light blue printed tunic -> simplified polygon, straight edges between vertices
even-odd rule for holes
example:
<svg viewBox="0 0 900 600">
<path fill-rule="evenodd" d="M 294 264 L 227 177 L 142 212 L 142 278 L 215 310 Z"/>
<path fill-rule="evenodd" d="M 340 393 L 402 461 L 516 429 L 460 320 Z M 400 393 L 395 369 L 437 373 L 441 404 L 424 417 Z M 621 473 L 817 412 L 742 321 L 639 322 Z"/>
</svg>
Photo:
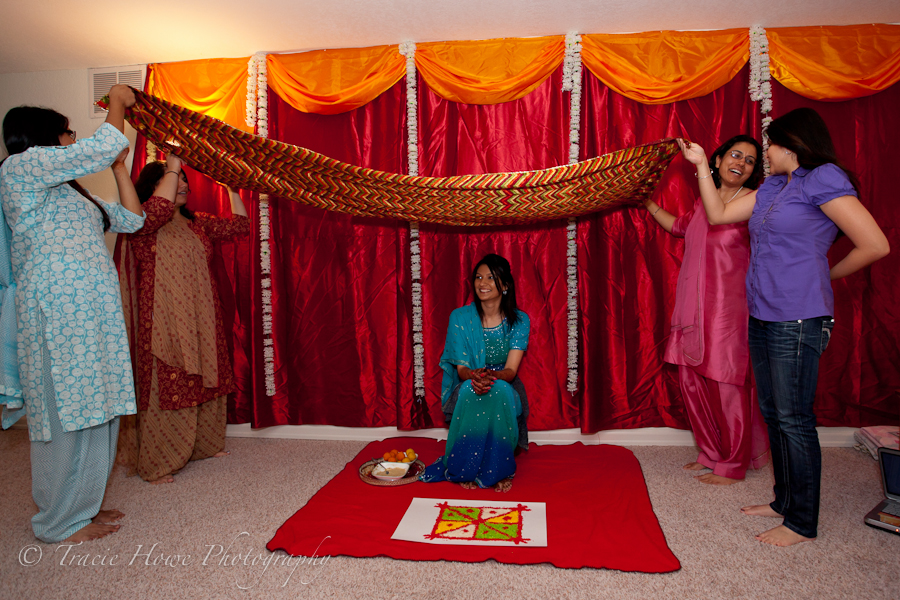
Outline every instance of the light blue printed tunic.
<svg viewBox="0 0 900 600">
<path fill-rule="evenodd" d="M 11 228 L 10 251 L 18 326 L 17 351 L 19 377 L 31 441 L 51 441 L 47 406 L 44 401 L 42 347 L 48 349 L 59 420 L 65 432 L 97 426 L 118 416 L 136 413 L 135 392 L 128 342 L 122 311 L 117 272 L 104 241 L 102 217 L 99 211 L 66 182 L 108 168 L 128 143 L 127 138 L 112 125 L 103 124 L 93 136 L 68 146 L 36 147 L 7 158 L 0 169 L 0 201 L 5 222 Z M 134 232 L 142 226 L 144 219 L 118 204 L 107 203 L 95 197 L 108 212 L 113 232 Z M 9 409 L 15 407 L 6 389 Z"/>
</svg>

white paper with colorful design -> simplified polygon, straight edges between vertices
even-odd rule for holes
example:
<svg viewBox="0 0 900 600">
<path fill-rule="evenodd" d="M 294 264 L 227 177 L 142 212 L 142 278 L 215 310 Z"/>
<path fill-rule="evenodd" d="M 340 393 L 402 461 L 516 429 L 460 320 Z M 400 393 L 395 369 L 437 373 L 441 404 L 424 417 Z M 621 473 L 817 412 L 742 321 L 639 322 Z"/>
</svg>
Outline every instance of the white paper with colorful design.
<svg viewBox="0 0 900 600">
<path fill-rule="evenodd" d="M 541 502 L 516 502 L 423 498 L 413 498 L 410 505 L 393 534 L 392 539 L 434 544 L 527 547 L 547 547 L 546 516 L 546 504 Z"/>
</svg>

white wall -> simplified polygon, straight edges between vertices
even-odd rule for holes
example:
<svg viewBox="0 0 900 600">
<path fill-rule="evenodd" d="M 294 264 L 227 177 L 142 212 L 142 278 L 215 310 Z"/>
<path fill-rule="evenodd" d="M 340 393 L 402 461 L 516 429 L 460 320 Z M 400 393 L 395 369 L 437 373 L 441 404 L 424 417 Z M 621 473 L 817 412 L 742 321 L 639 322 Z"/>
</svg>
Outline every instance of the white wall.
<svg viewBox="0 0 900 600">
<path fill-rule="evenodd" d="M 90 118 L 89 113 L 89 80 L 87 68 L 79 70 L 51 71 L 9 74 L 0 74 L 0 116 L 5 116 L 9 109 L 22 105 L 34 105 L 53 109 L 68 117 L 70 121 L 70 129 L 75 130 L 79 138 L 90 136 L 103 122 L 103 118 Z M 78 180 L 92 193 L 108 201 L 118 201 L 118 193 L 112 173 L 108 170 Z M 126 124 L 126 135 L 132 145 L 132 153 L 128 159 L 129 169 L 132 161 L 136 131 Z M 0 144 L 0 158 L 7 156 L 5 146 Z M 113 244 L 114 234 L 107 234 L 107 245 Z"/>
</svg>

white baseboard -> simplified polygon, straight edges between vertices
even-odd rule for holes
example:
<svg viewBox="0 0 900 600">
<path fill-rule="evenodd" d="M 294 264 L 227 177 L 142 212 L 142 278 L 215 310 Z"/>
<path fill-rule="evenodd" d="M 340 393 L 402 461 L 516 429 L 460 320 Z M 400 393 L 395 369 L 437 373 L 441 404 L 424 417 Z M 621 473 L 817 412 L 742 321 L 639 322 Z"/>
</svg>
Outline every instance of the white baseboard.
<svg viewBox="0 0 900 600">
<path fill-rule="evenodd" d="M 319 425 L 277 426 L 253 430 L 249 424 L 227 425 L 227 437 L 328 440 L 375 441 L 393 437 L 419 437 L 443 440 L 447 438 L 447 429 L 437 428 L 412 431 L 401 431 L 394 427 L 360 428 Z M 621 430 L 610 430 L 588 435 L 582 434 L 578 428 L 529 432 L 529 440 L 540 445 L 581 443 L 588 444 L 607 444 L 625 446 L 694 446 L 695 442 L 691 432 L 670 428 L 648 428 Z M 853 437 L 856 428 L 846 427 L 817 427 L 821 447 L 852 447 L 855 443 Z"/>
<path fill-rule="evenodd" d="M 318 425 L 280 426 L 254 429 L 248 424 L 227 424 L 226 437 L 355 441 L 373 441 L 396 437 L 419 437 L 443 440 L 447 438 L 447 428 L 436 428 L 403 432 L 395 427 L 359 428 Z M 576 428 L 529 432 L 529 440 L 540 445 L 563 445 L 581 442 L 587 445 L 606 444 L 624 446 L 695 446 L 694 436 L 690 431 L 662 427 L 632 429 L 608 430 L 586 435 Z M 821 447 L 851 447 L 855 445 L 854 434 L 857 428 L 847 427 L 817 427 Z M 11 429 L 27 429 L 24 416 Z"/>
</svg>

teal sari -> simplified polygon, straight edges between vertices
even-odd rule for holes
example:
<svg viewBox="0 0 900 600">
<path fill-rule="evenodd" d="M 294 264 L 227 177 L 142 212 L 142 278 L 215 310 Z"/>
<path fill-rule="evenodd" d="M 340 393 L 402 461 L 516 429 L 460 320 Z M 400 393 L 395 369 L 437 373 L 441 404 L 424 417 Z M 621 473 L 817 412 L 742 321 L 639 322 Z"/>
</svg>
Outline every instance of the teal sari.
<svg viewBox="0 0 900 600">
<path fill-rule="evenodd" d="M 509 327 L 505 319 L 497 328 L 484 329 L 474 303 L 451 312 L 445 348 L 439 363 L 443 371 L 442 388 L 442 408 L 455 398 L 445 454 L 425 470 L 420 479 L 427 482 L 445 481 L 462 482 L 474 482 L 481 487 L 490 487 L 514 474 L 516 468 L 514 455 L 519 439 L 519 418 L 523 413 L 522 401 L 514 386 L 497 379 L 489 393 L 480 396 L 475 394 L 470 381 L 460 381 L 456 366 L 464 366 L 474 370 L 485 367 L 494 370 L 503 370 L 510 349 L 526 350 L 530 327 L 529 317 L 519 310 L 516 326 Z"/>
</svg>

